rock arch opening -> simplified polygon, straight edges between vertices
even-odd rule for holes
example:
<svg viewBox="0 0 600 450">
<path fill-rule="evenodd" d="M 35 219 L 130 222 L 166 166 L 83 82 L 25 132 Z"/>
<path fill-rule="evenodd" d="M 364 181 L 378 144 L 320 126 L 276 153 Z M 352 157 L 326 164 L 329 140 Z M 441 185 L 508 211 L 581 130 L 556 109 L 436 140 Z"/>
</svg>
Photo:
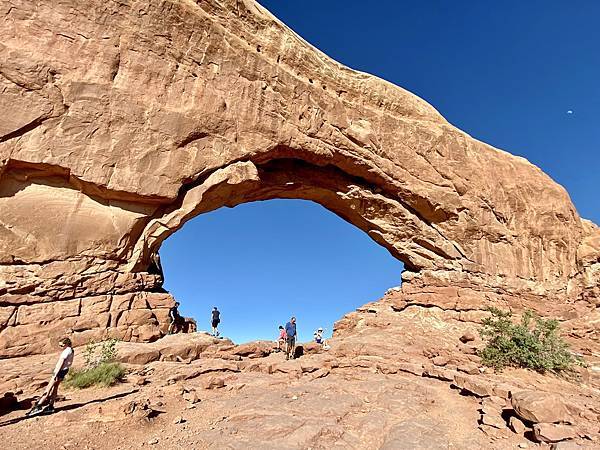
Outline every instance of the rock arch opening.
<svg viewBox="0 0 600 450">
<path fill-rule="evenodd" d="M 274 340 L 278 326 L 294 315 L 298 318 L 299 337 L 304 341 L 310 340 L 315 329 L 324 326 L 326 335 L 330 335 L 335 321 L 359 307 L 382 296 L 385 290 L 400 285 L 401 263 L 357 229 L 313 202 L 297 200 L 271 200 L 243 204 L 232 209 L 224 208 L 195 217 L 161 245 L 160 258 L 165 280 L 164 286 L 181 304 L 181 312 L 196 319 L 200 330 L 210 330 L 210 310 L 217 304 L 223 316 L 221 333 L 239 343 L 257 339 Z"/>
<path fill-rule="evenodd" d="M 290 148 L 276 147 L 269 156 L 261 155 L 253 160 L 235 162 L 183 185 L 177 200 L 150 222 L 139 236 L 130 261 L 130 267 L 134 270 L 144 270 L 152 264 L 156 253 L 162 242 L 192 217 L 225 206 L 232 207 L 246 202 L 275 199 L 304 199 L 318 203 L 366 233 L 395 257 L 404 263 L 407 270 L 414 272 L 424 269 L 455 269 L 460 267 L 458 260 L 465 259 L 458 244 L 447 238 L 436 226 L 436 222 L 449 220 L 448 213 L 431 204 L 427 198 L 402 192 L 402 188 L 382 179 L 381 175 L 361 165 L 360 161 L 349 161 L 336 165 L 329 161 L 320 161 L 311 154 L 291 157 L 285 154 L 294 153 Z"/>
</svg>

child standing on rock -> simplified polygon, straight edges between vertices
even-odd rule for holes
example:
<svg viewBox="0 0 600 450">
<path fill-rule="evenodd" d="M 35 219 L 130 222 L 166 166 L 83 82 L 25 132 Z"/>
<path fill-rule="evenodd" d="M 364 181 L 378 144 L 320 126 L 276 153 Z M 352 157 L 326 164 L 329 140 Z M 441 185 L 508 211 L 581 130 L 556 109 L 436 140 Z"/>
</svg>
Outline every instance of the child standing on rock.
<svg viewBox="0 0 600 450">
<path fill-rule="evenodd" d="M 277 351 L 281 351 L 283 346 L 286 342 L 287 338 L 287 335 L 285 330 L 283 326 L 279 325 L 279 333 L 277 345 Z"/>
<path fill-rule="evenodd" d="M 57 396 L 58 388 L 60 384 L 64 379 L 68 372 L 73 362 L 74 356 L 74 351 L 72 347 L 72 341 L 68 338 L 64 338 L 59 341 L 59 346 L 64 349 L 61 353 L 52 375 L 50 382 L 45 392 L 39 400 L 35 404 L 31 410 L 26 415 L 31 415 L 42 412 L 46 413 L 50 413 L 54 412 L 54 402 Z"/>
</svg>

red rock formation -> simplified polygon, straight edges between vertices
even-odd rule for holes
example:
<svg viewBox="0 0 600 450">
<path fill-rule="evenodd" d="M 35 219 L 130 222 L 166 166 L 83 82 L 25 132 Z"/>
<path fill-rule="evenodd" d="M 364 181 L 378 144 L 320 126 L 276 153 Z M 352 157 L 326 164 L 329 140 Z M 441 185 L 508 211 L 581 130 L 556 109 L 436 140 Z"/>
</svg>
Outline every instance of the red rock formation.
<svg viewBox="0 0 600 450">
<path fill-rule="evenodd" d="M 460 290 L 459 302 L 525 295 L 542 302 L 580 299 L 593 304 L 598 301 L 600 278 L 600 229 L 580 219 L 565 190 L 524 159 L 490 147 L 452 126 L 430 105 L 406 91 L 373 76 L 348 69 L 310 46 L 254 1 L 152 1 L 141 3 L 102 1 L 0 0 L 0 109 L 11 113 L 0 116 L 0 357 L 42 352 L 49 348 L 48 338 L 71 332 L 76 344 L 107 335 L 129 340 L 152 340 L 159 336 L 172 298 L 163 292 L 158 250 L 162 241 L 192 217 L 220 207 L 273 198 L 301 198 L 316 201 L 359 228 L 405 263 L 405 289 L 416 294 L 446 287 Z"/>
</svg>

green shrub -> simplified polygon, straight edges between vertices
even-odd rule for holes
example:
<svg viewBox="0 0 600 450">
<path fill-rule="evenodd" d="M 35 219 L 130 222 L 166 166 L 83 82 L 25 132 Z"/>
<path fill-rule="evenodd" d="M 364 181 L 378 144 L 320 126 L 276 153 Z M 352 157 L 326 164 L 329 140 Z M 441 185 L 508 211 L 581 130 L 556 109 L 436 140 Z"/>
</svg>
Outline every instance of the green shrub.
<svg viewBox="0 0 600 450">
<path fill-rule="evenodd" d="M 582 360 L 574 356 L 568 349 L 568 345 L 558 334 L 558 321 L 554 319 L 546 320 L 535 315 L 531 310 L 527 310 L 522 317 L 520 323 L 513 323 L 511 319 L 512 314 L 495 308 L 488 308 L 492 316 L 483 320 L 483 327 L 480 331 L 481 336 L 486 342 L 485 348 L 479 352 L 483 364 L 499 370 L 508 366 L 533 369 L 540 372 L 569 370 L 576 364 L 581 364 Z"/>
<path fill-rule="evenodd" d="M 99 343 L 95 342 L 88 343 L 83 355 L 85 363 L 84 368 L 80 370 L 72 369 L 65 380 L 67 386 L 81 389 L 96 385 L 111 386 L 121 381 L 126 372 L 125 368 L 118 362 L 115 361 L 117 357 L 116 343 L 117 339 L 110 339 Z"/>
<path fill-rule="evenodd" d="M 85 368 L 81 370 L 71 370 L 65 380 L 67 386 L 81 389 L 96 385 L 101 385 L 107 387 L 111 386 L 121 381 L 126 372 L 125 368 L 118 362 L 103 362 L 91 368 Z"/>
</svg>

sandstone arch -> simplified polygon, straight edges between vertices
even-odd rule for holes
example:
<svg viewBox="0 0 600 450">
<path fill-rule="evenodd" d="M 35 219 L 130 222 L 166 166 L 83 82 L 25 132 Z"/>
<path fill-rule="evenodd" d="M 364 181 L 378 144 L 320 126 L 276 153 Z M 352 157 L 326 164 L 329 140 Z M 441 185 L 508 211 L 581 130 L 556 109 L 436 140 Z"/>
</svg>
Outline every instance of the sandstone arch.
<svg viewBox="0 0 600 450">
<path fill-rule="evenodd" d="M 11 113 L 0 118 L 0 356 L 12 356 L 45 350 L 45 338 L 71 330 L 78 343 L 107 332 L 125 339 L 152 339 L 171 299 L 161 288 L 162 278 L 153 261 L 161 242 L 188 218 L 218 207 L 271 198 L 301 198 L 317 201 L 362 229 L 406 264 L 404 277 L 411 292 L 427 291 L 425 286 L 457 286 L 493 301 L 489 295 L 537 295 L 538 301 L 597 297 L 600 274 L 600 232 L 596 226 L 580 219 L 565 190 L 525 160 L 493 148 L 455 128 L 427 103 L 391 83 L 344 67 L 309 45 L 251 0 L 78 1 L 0 1 L 2 15 L 0 31 L 0 107 Z"/>
</svg>

